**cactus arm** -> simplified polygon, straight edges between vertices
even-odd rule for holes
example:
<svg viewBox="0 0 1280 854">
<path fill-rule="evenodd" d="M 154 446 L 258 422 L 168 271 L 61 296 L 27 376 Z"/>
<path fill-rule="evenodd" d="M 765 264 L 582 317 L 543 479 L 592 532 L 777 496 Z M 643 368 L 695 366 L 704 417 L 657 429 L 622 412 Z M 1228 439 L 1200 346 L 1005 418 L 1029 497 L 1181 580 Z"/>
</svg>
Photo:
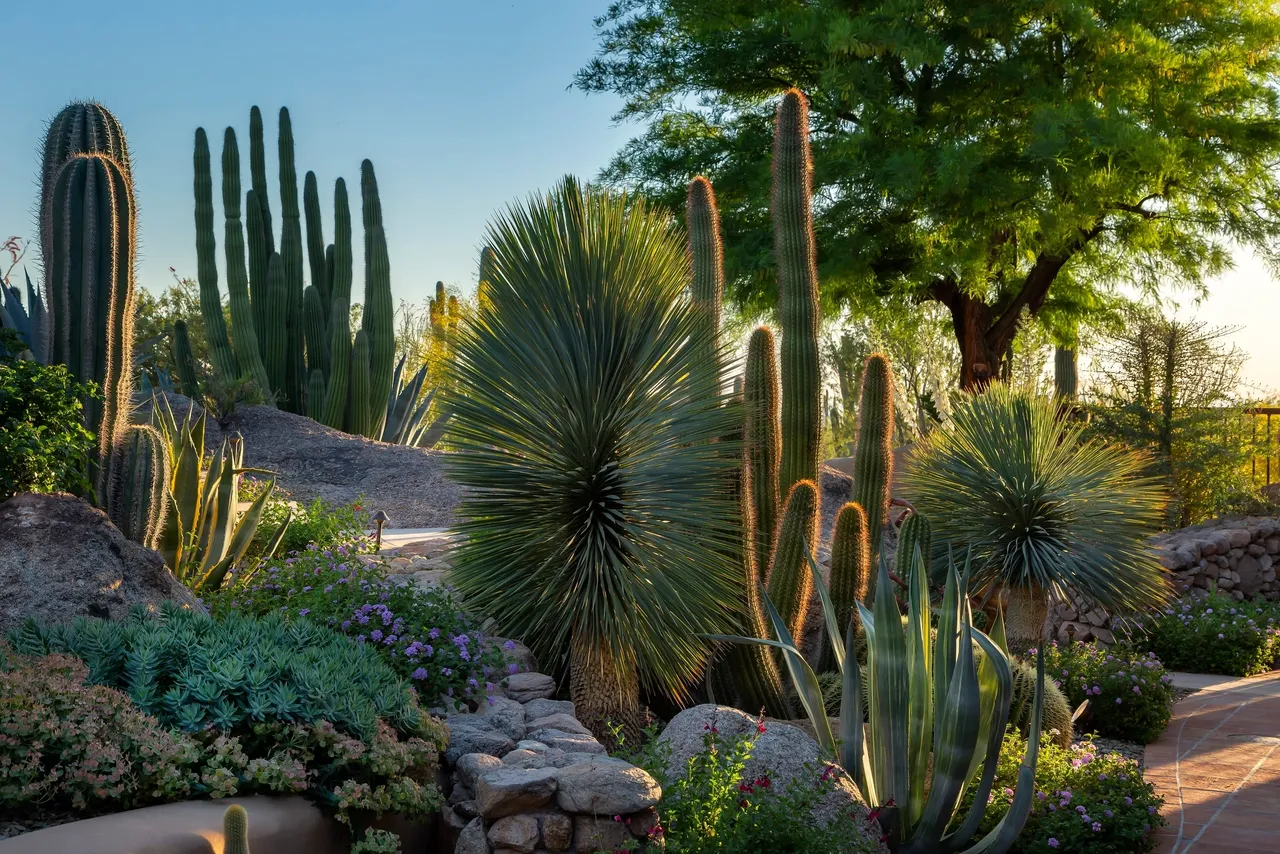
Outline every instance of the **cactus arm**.
<svg viewBox="0 0 1280 854">
<path fill-rule="evenodd" d="M 210 155 L 207 137 L 203 128 L 198 128 L 195 135 L 194 166 L 195 225 L 196 235 L 197 265 L 201 312 L 204 322 L 214 368 L 223 378 L 229 381 L 239 376 L 236 360 L 229 341 L 218 285 L 218 277 L 213 219 L 214 215 Z"/>
<path fill-rule="evenodd" d="M 362 326 L 369 339 L 370 353 L 370 384 L 366 434 L 372 437 L 380 435 L 386 415 L 386 402 L 392 390 L 392 375 L 395 357 L 394 308 L 391 291 L 389 263 L 386 242 L 382 227 L 377 225 L 370 241 L 373 256 L 367 266 L 363 320 Z"/>
<path fill-rule="evenodd" d="M 694 178 L 688 185 L 686 215 L 693 274 L 691 288 L 692 303 L 698 307 L 702 322 L 710 328 L 712 334 L 706 338 L 710 350 L 697 358 L 697 366 L 713 373 L 712 388 L 720 389 L 721 356 L 719 331 L 724 287 L 723 254 L 719 216 L 712 186 L 707 179 L 700 176 Z"/>
<path fill-rule="evenodd" d="M 306 412 L 304 397 L 306 381 L 305 345 L 303 309 L 304 272 L 302 232 L 291 120 L 287 108 L 280 108 L 278 150 L 282 220 L 280 246 L 287 297 L 285 317 L 286 325 L 286 403 L 289 411 L 299 414 Z"/>
<path fill-rule="evenodd" d="M 228 127 L 224 136 L 222 167 L 224 219 L 224 247 L 227 283 L 233 326 L 235 333 L 232 343 L 236 361 L 269 401 L 278 388 L 274 387 L 263 362 L 250 298 L 248 277 L 246 266 L 244 231 L 241 218 L 240 167 L 238 148 L 234 129 Z"/>
<path fill-rule="evenodd" d="M 328 347 L 325 311 L 321 291 L 314 285 L 309 285 L 304 292 L 304 314 L 308 367 L 312 373 L 319 371 L 323 380 L 328 371 Z M 310 401 L 310 391 L 307 399 Z"/>
<path fill-rule="evenodd" d="M 859 420 L 853 472 L 853 499 L 863 507 L 867 516 L 867 533 L 872 562 L 880 551 L 883 527 L 887 520 L 892 472 L 892 437 L 894 422 L 892 373 L 887 359 L 879 354 L 871 354 L 865 363 L 858 416 Z"/>
<path fill-rule="evenodd" d="M 318 289 L 323 309 L 327 312 L 331 298 L 325 264 L 326 246 L 324 242 L 322 220 L 317 179 L 314 172 L 308 171 L 304 177 L 303 206 L 307 245 L 307 253 L 311 279 L 310 284 Z"/>
<path fill-rule="evenodd" d="M 356 332 L 350 360 L 350 397 L 348 410 L 349 426 L 348 431 L 354 435 L 370 436 L 371 432 L 370 427 L 371 396 L 370 345 L 367 333 L 362 329 Z"/>
<path fill-rule="evenodd" d="M 264 295 L 264 314 L 270 333 L 265 342 L 266 364 L 267 372 L 271 379 L 272 388 L 278 391 L 288 388 L 289 358 L 288 354 L 287 319 L 290 298 L 281 255 L 273 252 L 267 261 L 267 284 Z"/>
<path fill-rule="evenodd" d="M 807 619 L 812 591 L 812 584 L 807 564 L 811 547 L 817 542 L 818 492 L 812 481 L 800 481 L 791 489 L 780 525 L 766 583 L 769 595 L 786 621 L 788 630 L 793 637 L 802 637 Z"/>
<path fill-rule="evenodd" d="M 352 281 L 352 244 L 350 212 L 345 182 L 339 178 L 335 185 L 335 242 L 332 246 L 332 267 L 331 271 L 333 301 L 329 314 L 329 348 L 330 368 L 323 422 L 334 429 L 345 429 L 350 377 L 351 348 L 350 313 L 350 296 Z"/>
<path fill-rule="evenodd" d="M 771 561 L 780 509 L 779 468 L 781 449 L 779 441 L 780 430 L 778 408 L 779 384 L 773 334 L 767 327 L 760 327 L 753 332 L 749 339 L 743 395 L 745 411 L 744 448 L 747 466 L 750 470 L 747 480 L 753 518 L 753 536 L 756 566 L 763 572 L 767 571 Z"/>
</svg>

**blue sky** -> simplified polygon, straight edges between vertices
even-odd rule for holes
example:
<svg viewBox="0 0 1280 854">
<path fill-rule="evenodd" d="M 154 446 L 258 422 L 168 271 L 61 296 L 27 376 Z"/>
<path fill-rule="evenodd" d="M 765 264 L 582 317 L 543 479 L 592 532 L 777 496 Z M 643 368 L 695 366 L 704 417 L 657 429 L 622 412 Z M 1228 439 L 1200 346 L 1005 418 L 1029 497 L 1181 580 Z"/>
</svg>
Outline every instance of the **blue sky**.
<svg viewBox="0 0 1280 854">
<path fill-rule="evenodd" d="M 471 289 L 484 227 L 494 210 L 569 173 L 592 177 L 637 129 L 611 123 L 618 100 L 568 89 L 572 76 L 597 50 L 592 22 L 608 0 L 367 0 L 359 5 L 328 0 L 230 0 L 199 4 L 184 0 L 120 0 L 113 4 L 64 0 L 53 14 L 48 3 L 8 4 L 0 64 L 9 85 L 0 114 L 0 236 L 34 237 L 35 167 L 44 124 L 68 99 L 100 99 L 122 120 L 129 137 L 140 209 L 140 284 L 153 290 L 168 286 L 170 265 L 186 276 L 195 274 L 191 157 L 194 129 L 202 125 L 211 136 L 216 183 L 222 132 L 229 124 L 238 130 L 246 186 L 248 109 L 258 104 L 266 116 L 271 187 L 278 194 L 274 160 L 275 116 L 280 106 L 290 107 L 300 180 L 308 168 L 319 176 L 326 227 L 331 228 L 332 181 L 341 175 L 356 188 L 360 161 L 368 157 L 378 172 L 397 300 L 422 301 L 437 280 Z M 1239 255 L 1237 270 L 1214 282 L 1207 303 L 1183 308 L 1217 325 L 1243 326 L 1234 339 L 1251 356 L 1245 377 L 1256 389 L 1280 389 L 1279 285 L 1248 253 Z M 271 199 L 278 229 L 279 195 Z"/>
</svg>

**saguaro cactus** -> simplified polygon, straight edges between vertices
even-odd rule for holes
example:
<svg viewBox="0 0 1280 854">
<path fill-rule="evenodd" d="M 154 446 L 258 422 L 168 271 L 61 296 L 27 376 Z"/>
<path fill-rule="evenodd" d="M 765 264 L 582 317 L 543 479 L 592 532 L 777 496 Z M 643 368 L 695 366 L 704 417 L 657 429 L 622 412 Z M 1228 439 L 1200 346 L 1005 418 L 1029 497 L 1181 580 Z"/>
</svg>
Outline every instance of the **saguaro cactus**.
<svg viewBox="0 0 1280 854">
<path fill-rule="evenodd" d="M 894 423 L 893 394 L 893 379 L 888 360 L 882 354 L 872 354 L 866 361 L 863 373 L 859 411 L 858 435 L 855 449 L 853 479 L 853 500 L 862 506 L 867 516 L 867 531 L 871 565 L 875 565 L 880 549 L 883 527 L 887 520 L 892 472 L 892 435 Z"/>
<path fill-rule="evenodd" d="M 372 163 L 365 159 L 361 166 L 362 219 L 365 235 L 365 287 L 362 320 L 362 330 L 368 338 L 370 383 L 364 435 L 375 437 L 381 435 L 386 413 L 386 403 L 391 391 L 395 356 L 394 306 L 391 294 L 390 267 L 376 178 Z"/>
<path fill-rule="evenodd" d="M 213 219 L 212 178 L 208 140 L 204 128 L 197 128 L 195 135 L 194 170 L 195 222 L 197 265 L 201 312 L 205 326 L 214 370 L 228 380 L 240 376 L 238 365 L 230 345 L 218 285 L 218 276 Z"/>
<path fill-rule="evenodd" d="M 819 500 L 818 491 L 813 481 L 803 480 L 793 486 L 787 500 L 778 532 L 766 585 L 770 600 L 774 602 L 794 638 L 803 637 L 812 591 L 812 578 L 809 563 L 817 546 Z"/>
<path fill-rule="evenodd" d="M 240 161 L 234 129 L 228 127 L 225 132 L 222 159 L 222 192 L 225 222 L 224 241 L 228 293 L 230 299 L 231 317 L 234 330 L 233 351 L 243 374 L 252 379 L 266 398 L 272 399 L 276 392 L 283 392 L 283 387 L 274 382 L 263 363 L 250 295 L 248 272 L 246 266 L 244 231 L 240 215 Z M 268 337 L 278 334 L 278 330 L 264 327 L 263 331 Z M 250 203 L 257 201 L 251 197 Z"/>
<path fill-rule="evenodd" d="M 821 371 L 818 346 L 819 326 L 818 283 L 811 203 L 812 190 L 807 99 L 795 89 L 786 92 L 777 110 L 774 146 L 772 212 L 779 294 L 779 317 L 782 333 L 781 385 L 782 401 L 782 451 L 779 487 L 787 493 L 798 480 L 817 480 L 821 439 Z"/>
</svg>

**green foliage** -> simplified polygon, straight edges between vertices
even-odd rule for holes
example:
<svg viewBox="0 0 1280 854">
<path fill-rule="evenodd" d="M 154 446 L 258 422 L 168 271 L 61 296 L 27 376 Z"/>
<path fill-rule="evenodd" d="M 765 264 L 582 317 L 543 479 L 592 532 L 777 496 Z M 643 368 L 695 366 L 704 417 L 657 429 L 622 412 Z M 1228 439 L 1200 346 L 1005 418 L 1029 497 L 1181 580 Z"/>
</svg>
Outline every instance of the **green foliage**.
<svg viewBox="0 0 1280 854">
<path fill-rule="evenodd" d="M 20 492 L 79 492 L 86 486 L 85 467 L 87 455 L 94 446 L 94 437 L 84 426 L 81 399 L 95 393 L 91 384 L 77 384 L 63 365 L 43 366 L 33 361 L 0 359 L 0 502 Z"/>
<path fill-rule="evenodd" d="M 1073 854 L 1141 854 L 1156 847 L 1155 829 L 1166 825 L 1159 813 L 1163 801 L 1152 784 L 1144 782 L 1138 763 L 1114 753 L 1103 754 L 1089 742 L 1066 748 L 1057 745 L 1045 734 L 1035 775 L 1036 798 L 1023 830 L 1010 849 L 1011 854 L 1041 854 L 1052 849 Z M 1020 770 L 1016 758 L 1026 746 L 1026 739 L 1013 731 L 1006 736 L 991 798 L 982 825 L 983 831 L 996 826 L 1013 796 L 1013 787 L 1020 782 Z M 966 804 L 974 803 L 972 787 L 963 798 Z"/>
<path fill-rule="evenodd" d="M 9 634 L 15 653 L 37 656 L 66 652 L 85 661 L 91 682 L 125 691 L 141 709 L 165 724 L 192 733 L 211 726 L 225 732 L 248 736 L 257 722 L 331 722 L 339 731 L 366 741 L 375 738 L 379 719 L 388 721 L 403 735 L 421 735 L 429 725 L 407 684 L 388 667 L 375 651 L 305 619 L 287 621 L 278 615 L 255 618 L 232 614 L 216 620 L 205 614 L 166 604 L 161 614 L 152 617 L 137 607 L 124 622 L 80 618 L 69 624 L 42 626 L 30 620 Z"/>
<path fill-rule="evenodd" d="M 652 746 L 634 760 L 662 785 L 661 823 L 650 832 L 649 845 L 631 846 L 647 850 L 665 850 L 674 854 L 756 854 L 761 851 L 782 854 L 870 854 L 881 850 L 878 826 L 860 826 L 852 816 L 841 816 L 825 827 L 816 827 L 810 817 L 815 805 L 834 788 L 835 770 L 811 768 L 812 784 L 791 785 L 764 775 L 751 779 L 743 776 L 756 739 L 744 736 L 726 742 L 713 728 L 704 734 L 705 749 L 693 757 L 686 768 L 671 769 L 669 752 Z"/>
<path fill-rule="evenodd" d="M 369 514 L 360 498 L 351 504 L 331 505 L 318 498 L 307 504 L 294 500 L 288 492 L 262 477 L 248 476 L 241 480 L 239 492 L 241 502 L 252 503 L 265 491 L 270 491 L 255 535 L 245 556 L 247 560 L 267 559 L 277 555 L 284 557 L 314 548 L 321 550 L 347 546 L 352 554 L 370 550 L 372 546 L 366 534 Z M 284 535 L 276 544 L 271 554 L 267 554 L 277 530 L 287 522 Z"/>
<path fill-rule="evenodd" d="M 1062 646 L 1052 642 L 1046 648 L 1046 670 L 1066 695 L 1073 709 L 1088 700 L 1091 710 L 1084 720 L 1089 730 L 1100 736 L 1145 744 L 1153 742 L 1163 733 L 1172 714 L 1173 696 L 1172 679 L 1155 653 L 1142 654 L 1122 644 L 1107 648 L 1095 644 L 1073 643 Z"/>
<path fill-rule="evenodd" d="M 1153 616 L 1145 618 L 1133 625 L 1133 641 L 1139 648 L 1151 651 L 1169 670 L 1247 676 L 1270 671 L 1280 660 L 1280 605 L 1259 599 L 1247 602 L 1237 602 L 1229 595 L 1213 590 L 1207 596 L 1184 596 Z"/>
<path fill-rule="evenodd" d="M 737 508 L 723 489 L 734 463 L 720 439 L 732 431 L 742 414 L 690 367 L 707 330 L 683 295 L 689 271 L 683 239 L 666 217 L 640 199 L 580 187 L 568 178 L 548 194 L 508 208 L 490 228 L 486 241 L 496 257 L 486 305 L 459 331 L 451 439 L 459 452 L 447 459 L 453 479 L 471 489 L 459 512 L 465 539 L 456 556 L 453 580 L 475 610 L 493 616 L 505 630 L 526 639 L 552 672 L 563 672 L 573 643 L 572 675 L 593 678 L 602 703 L 632 697 L 631 725 L 638 723 L 638 682 L 683 698 L 705 662 L 707 649 L 695 633 L 733 627 L 741 581 L 732 556 L 738 550 Z M 604 687 L 603 679 L 617 680 L 618 689 Z"/>
<path fill-rule="evenodd" d="M 388 665 L 413 685 L 420 696 L 433 705 L 447 697 L 463 700 L 493 691 L 493 684 L 510 670 L 503 651 L 493 648 L 444 589 L 425 591 L 412 584 L 401 587 L 390 582 L 382 565 L 368 566 L 358 558 L 356 548 L 340 545 L 330 548 L 312 546 L 285 559 L 276 559 L 258 572 L 234 578 L 223 588 L 205 597 L 214 615 L 245 614 L 263 616 L 281 613 L 291 620 L 303 618 L 332 628 L 377 651 Z"/>
<path fill-rule="evenodd" d="M 1163 602 L 1167 595 L 1166 584 L 1146 538 L 1158 528 L 1163 499 L 1157 484 L 1142 475 L 1143 459 L 1130 451 L 1082 439 L 1080 426 L 1057 417 L 1057 405 L 1051 398 L 996 383 L 980 395 L 965 395 L 953 408 L 952 418 L 915 447 L 905 481 L 905 492 L 932 524 L 935 554 L 949 541 L 972 544 L 976 585 L 1015 585 L 1034 590 L 1073 589 L 1113 611 L 1135 610 Z"/>
<path fill-rule="evenodd" d="M 1166 317 L 1153 309 L 1133 308 L 1124 315 L 1124 323 L 1101 348 L 1094 361 L 1099 378 L 1095 385 L 1095 402 L 1090 408 L 1088 435 L 1139 449 L 1149 456 L 1146 473 L 1161 480 L 1171 497 L 1164 519 L 1168 528 L 1184 527 L 1242 509 L 1255 494 L 1248 464 L 1257 456 L 1268 456 L 1266 431 L 1248 420 L 1236 395 L 1245 355 L 1226 340 L 1234 329 L 1210 327 L 1203 322 Z"/>
<path fill-rule="evenodd" d="M 622 0 L 597 18 L 601 54 L 577 74 L 579 88 L 623 97 L 619 119 L 647 122 L 646 130 L 616 155 L 604 178 L 640 188 L 676 209 L 689 175 L 704 174 L 717 186 L 726 245 L 726 278 L 733 296 L 763 309 L 773 304 L 768 175 L 773 98 L 793 86 L 811 98 L 816 197 L 830 201 L 817 212 L 815 226 L 825 300 L 841 304 L 885 289 L 943 302 L 953 314 L 969 386 L 983 362 L 993 375 L 1028 306 L 1062 337 L 1075 320 L 1105 308 L 1115 283 L 1199 285 L 1228 266 L 1231 241 L 1274 256 L 1280 186 L 1271 165 L 1280 151 L 1280 105 L 1270 81 L 1280 67 L 1280 16 L 1269 1 L 1200 0 L 1189 4 L 1117 4 L 1077 0 L 1048 6 L 1026 0 L 894 4 L 737 2 L 729 15 L 717 4 L 664 0 Z"/>
</svg>

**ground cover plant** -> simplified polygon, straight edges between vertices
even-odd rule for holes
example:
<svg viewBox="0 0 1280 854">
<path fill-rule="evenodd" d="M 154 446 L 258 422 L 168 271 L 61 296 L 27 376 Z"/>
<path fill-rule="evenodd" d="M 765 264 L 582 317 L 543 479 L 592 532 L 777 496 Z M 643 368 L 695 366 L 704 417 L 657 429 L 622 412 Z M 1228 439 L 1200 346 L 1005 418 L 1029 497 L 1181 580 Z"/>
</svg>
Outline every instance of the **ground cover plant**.
<svg viewBox="0 0 1280 854">
<path fill-rule="evenodd" d="M 29 622 L 9 634 L 13 649 L 0 707 L 0 738 L 18 760 L 7 763 L 0 797 L 8 808 L 45 804 L 114 811 L 149 802 L 257 793 L 301 793 L 350 824 L 353 812 L 397 812 L 424 819 L 437 809 L 442 799 L 431 778 L 447 737 L 443 724 L 421 711 L 414 693 L 373 651 L 310 621 L 232 616 L 222 620 L 167 605 L 157 617 L 137 608 L 122 622 L 83 619 L 52 628 Z"/>
<path fill-rule="evenodd" d="M 235 614 L 261 615 L 278 614 L 289 620 L 307 619 L 336 630 L 377 651 L 394 670 L 412 684 L 427 705 L 433 705 L 443 697 L 461 700 L 480 698 L 493 691 L 495 683 L 509 671 L 502 650 L 490 647 L 476 625 L 460 610 L 447 589 L 425 591 L 414 585 L 399 587 L 388 581 L 379 567 L 363 564 L 351 547 L 341 545 L 331 549 L 310 547 L 287 558 L 271 560 L 263 569 L 242 579 L 235 578 L 223 589 L 205 598 L 213 614 L 220 616 Z"/>
<path fill-rule="evenodd" d="M 1040 854 L 1053 850 L 1075 854 L 1138 854 L 1154 847 L 1154 829 L 1165 824 L 1159 813 L 1163 801 L 1151 784 L 1144 782 L 1138 764 L 1117 754 L 1102 754 L 1088 741 L 1063 749 L 1044 737 L 1035 774 L 1035 797 L 1025 825 L 1010 850 L 1011 854 Z M 983 824 L 983 831 L 995 826 L 1008 809 L 1018 783 L 1019 759 L 1027 744 L 1023 738 L 1011 730 L 1005 740 Z M 971 804 L 975 795 L 972 786 L 965 792 L 964 803 Z"/>
<path fill-rule="evenodd" d="M 1135 644 L 1154 653 L 1171 670 L 1243 676 L 1253 675 L 1273 669 L 1280 658 L 1280 605 L 1259 599 L 1239 603 L 1229 595 L 1214 590 L 1203 596 L 1193 595 L 1181 598 L 1153 616 L 1133 625 L 1132 632 Z"/>
<path fill-rule="evenodd" d="M 1164 730 L 1171 716 L 1174 699 L 1172 679 L 1154 652 L 1142 653 L 1122 644 L 1108 648 L 1097 644 L 1071 643 L 1064 645 L 1050 643 L 1045 649 L 1046 674 L 1056 681 L 1074 709 L 1087 700 L 1090 704 L 1085 727 L 1100 736 L 1145 744 L 1155 741 Z"/>
</svg>

